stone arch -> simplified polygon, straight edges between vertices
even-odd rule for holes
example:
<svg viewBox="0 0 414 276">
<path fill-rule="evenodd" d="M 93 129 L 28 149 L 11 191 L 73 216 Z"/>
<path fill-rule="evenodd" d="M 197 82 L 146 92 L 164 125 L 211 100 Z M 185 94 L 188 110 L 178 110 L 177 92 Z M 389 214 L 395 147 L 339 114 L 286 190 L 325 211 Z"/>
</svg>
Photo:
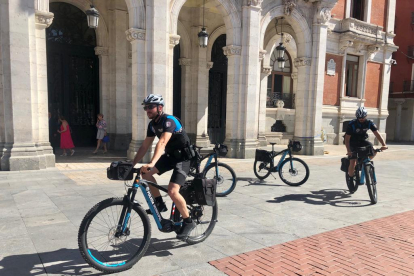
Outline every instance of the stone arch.
<svg viewBox="0 0 414 276">
<path fill-rule="evenodd" d="M 108 28 L 104 18 L 103 17 L 101 13 L 99 20 L 99 27 L 95 30 L 96 34 L 97 42 L 96 40 L 96 45 L 102 47 L 108 47 Z M 78 8 L 84 12 L 90 8 L 90 2 L 87 0 L 50 0 L 49 3 L 57 2 L 61 2 L 70 4 L 77 7 Z"/>
<path fill-rule="evenodd" d="M 181 56 L 183 58 L 190 58 L 191 45 L 191 41 L 190 37 L 186 28 L 182 22 L 180 21 L 178 21 L 177 28 L 177 32 L 180 37 L 180 43 L 179 41 L 180 46 Z"/>
<path fill-rule="evenodd" d="M 227 26 L 223 25 L 217 28 L 210 34 L 208 43 L 207 48 L 207 61 L 210 62 L 211 62 L 211 54 L 213 45 L 215 41 L 220 35 L 225 34 L 226 34 L 226 27 Z"/>
<path fill-rule="evenodd" d="M 277 34 L 274 34 L 273 36 L 266 45 L 267 46 L 263 49 L 267 51 L 265 56 L 263 60 L 263 67 L 267 67 L 270 66 L 270 58 L 274 50 L 281 41 L 281 36 Z M 289 53 L 291 57 L 292 61 L 292 63 L 294 63 L 294 59 L 297 58 L 297 45 L 295 40 L 293 36 L 292 37 L 291 42 L 286 44 L 285 45 L 286 49 Z M 296 72 L 297 68 L 292 64 L 292 72 Z"/>
<path fill-rule="evenodd" d="M 129 27 L 132 28 L 142 29 L 145 30 L 146 28 L 146 16 L 145 5 L 143 0 L 125 0 L 128 9 L 129 15 Z"/>
<path fill-rule="evenodd" d="M 215 0 L 219 5 L 218 7 L 222 14 L 225 24 L 227 31 L 227 44 L 241 46 L 241 19 L 237 7 L 235 0 Z M 177 34 L 177 25 L 179 13 L 182 7 L 187 0 L 174 0 L 170 7 L 170 34 Z"/>
<path fill-rule="evenodd" d="M 262 49 L 263 48 L 265 32 L 272 19 L 283 16 L 293 29 L 295 33 L 295 40 L 296 38 L 298 57 L 312 57 L 312 38 L 310 29 L 306 20 L 295 8 L 290 16 L 286 16 L 284 13 L 284 5 L 280 5 L 275 7 L 265 14 L 261 21 L 260 45 Z"/>
</svg>

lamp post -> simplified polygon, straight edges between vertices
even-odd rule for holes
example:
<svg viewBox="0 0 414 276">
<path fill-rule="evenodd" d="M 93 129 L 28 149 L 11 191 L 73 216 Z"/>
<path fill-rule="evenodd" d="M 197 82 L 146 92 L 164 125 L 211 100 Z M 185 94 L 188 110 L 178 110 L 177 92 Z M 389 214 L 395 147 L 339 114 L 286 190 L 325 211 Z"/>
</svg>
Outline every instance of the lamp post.
<svg viewBox="0 0 414 276">
<path fill-rule="evenodd" d="M 203 48 L 207 47 L 208 43 L 208 32 L 207 34 L 206 29 L 204 23 L 205 4 L 205 0 L 203 0 L 203 25 L 202 30 L 198 33 L 199 43 L 200 47 L 204 47 Z"/>
<path fill-rule="evenodd" d="M 86 11 L 87 19 L 89 28 L 91 28 L 95 29 L 98 27 L 99 19 L 99 13 L 97 9 L 95 8 L 93 4 L 89 6 L 92 7 Z"/>
</svg>

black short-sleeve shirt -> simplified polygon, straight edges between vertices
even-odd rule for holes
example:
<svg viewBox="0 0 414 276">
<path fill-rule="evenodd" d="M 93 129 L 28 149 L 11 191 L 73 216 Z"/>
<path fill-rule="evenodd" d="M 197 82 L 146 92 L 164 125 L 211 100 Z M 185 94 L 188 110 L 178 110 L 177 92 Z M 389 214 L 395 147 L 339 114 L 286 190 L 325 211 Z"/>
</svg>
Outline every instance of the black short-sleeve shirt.
<svg viewBox="0 0 414 276">
<path fill-rule="evenodd" d="M 362 141 L 367 139 L 368 137 L 367 131 L 369 130 L 373 131 L 373 132 L 378 130 L 377 126 L 376 126 L 372 120 L 365 120 L 365 122 L 364 123 L 360 123 L 357 119 L 353 119 L 348 125 L 346 132 L 347 135 L 351 135 L 351 142 L 358 141 Z"/>
<path fill-rule="evenodd" d="M 159 139 L 164 132 L 172 133 L 172 137 L 168 142 L 166 146 L 166 150 L 183 149 L 190 141 L 182 125 L 179 120 L 175 117 L 164 113 L 162 114 L 156 123 L 154 119 L 149 123 L 147 133 L 147 137 L 152 137 L 157 136 Z"/>
</svg>

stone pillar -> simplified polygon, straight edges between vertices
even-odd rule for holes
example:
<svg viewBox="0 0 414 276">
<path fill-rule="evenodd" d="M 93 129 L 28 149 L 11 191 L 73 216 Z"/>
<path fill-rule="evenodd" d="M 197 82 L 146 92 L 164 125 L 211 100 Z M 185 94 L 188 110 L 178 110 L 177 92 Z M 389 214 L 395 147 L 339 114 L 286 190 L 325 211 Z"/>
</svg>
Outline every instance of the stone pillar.
<svg viewBox="0 0 414 276">
<path fill-rule="evenodd" d="M 261 71 L 260 95 L 259 104 L 259 113 L 258 130 L 258 134 L 259 146 L 267 146 L 266 131 L 266 112 L 267 94 L 268 78 L 272 71 L 272 67 L 263 67 Z"/>
<path fill-rule="evenodd" d="M 109 49 L 106 47 L 97 46 L 95 49 L 95 55 L 97 55 L 99 59 L 99 85 L 100 113 L 104 114 L 104 118 L 106 121 L 108 126 L 111 126 L 110 105 L 110 83 L 111 75 L 110 77 L 109 54 Z M 107 131 L 109 134 L 113 130 L 109 127 Z"/>
<path fill-rule="evenodd" d="M 180 36 L 178 35 L 171 35 L 170 33 L 169 40 L 169 58 L 168 62 L 169 66 L 169 74 L 168 85 L 169 87 L 168 92 L 165 97 L 166 103 L 166 107 L 165 109 L 166 113 L 173 114 L 173 85 L 174 57 L 174 47 L 179 44 Z"/>
<path fill-rule="evenodd" d="M 242 47 L 232 46 L 224 47 L 225 54 L 229 56 L 240 53 L 239 64 L 237 64 L 237 58 L 229 59 L 229 70 L 228 85 L 234 86 L 228 89 L 227 112 L 228 116 L 226 120 L 226 142 L 229 147 L 229 156 L 237 158 L 250 158 L 254 157 L 258 142 L 258 128 L 255 127 L 259 119 L 259 105 L 257 102 L 259 98 L 257 96 L 260 90 L 259 85 L 259 78 L 260 62 L 259 64 L 260 49 L 259 45 L 261 1 L 249 1 L 247 5 L 242 7 L 242 22 L 244 22 L 242 32 Z M 241 89 L 235 90 L 234 83 L 238 79 Z M 239 67 L 239 69 L 233 68 L 230 66 Z M 233 78 L 232 73 L 236 73 Z"/>
<path fill-rule="evenodd" d="M 325 1 L 317 4 L 316 11 L 312 28 L 313 32 L 312 37 L 312 58 L 300 57 L 295 60 L 295 66 L 298 67 L 298 87 L 295 100 L 296 102 L 295 128 L 294 139 L 300 141 L 304 148 L 298 154 L 313 155 L 324 155 L 324 150 L 323 143 L 321 139 L 322 113 L 324 81 L 324 72 L 326 56 L 327 28 L 327 23 L 330 18 L 330 11 L 333 6 L 325 6 Z M 307 76 L 310 76 L 309 80 Z"/>
<path fill-rule="evenodd" d="M 394 101 L 397 105 L 397 109 L 396 116 L 394 140 L 397 141 L 403 140 L 401 138 L 401 131 L 402 105 L 404 104 L 405 100 L 406 99 L 395 99 Z"/>
<path fill-rule="evenodd" d="M 183 122 L 186 131 L 192 141 L 195 141 L 195 129 L 192 124 L 191 119 L 192 109 L 193 103 L 192 99 L 191 78 L 191 59 L 187 58 L 179 58 L 179 64 L 181 67 L 181 96 L 182 116 L 181 121 Z"/>
<path fill-rule="evenodd" d="M 0 112 L 2 135 L 0 136 L 1 170 L 34 170 L 54 166 L 54 156 L 48 140 L 46 61 L 46 52 L 44 30 L 52 22 L 53 14 L 46 11 L 35 10 L 35 2 L 28 0 L 0 2 L 0 32 L 1 36 L 0 43 L 0 49 L 2 80 L 0 91 Z M 36 8 L 40 4 L 36 1 Z"/>
</svg>

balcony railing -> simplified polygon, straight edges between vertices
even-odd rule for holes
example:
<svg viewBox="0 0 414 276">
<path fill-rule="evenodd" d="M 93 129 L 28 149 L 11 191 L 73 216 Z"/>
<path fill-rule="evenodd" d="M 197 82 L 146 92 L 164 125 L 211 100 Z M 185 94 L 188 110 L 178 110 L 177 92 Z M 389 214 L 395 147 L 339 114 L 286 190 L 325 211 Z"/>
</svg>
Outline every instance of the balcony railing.
<svg viewBox="0 0 414 276">
<path fill-rule="evenodd" d="M 406 92 L 414 92 L 414 80 L 410 81 L 404 81 L 403 84 L 403 93 Z"/>
</svg>

